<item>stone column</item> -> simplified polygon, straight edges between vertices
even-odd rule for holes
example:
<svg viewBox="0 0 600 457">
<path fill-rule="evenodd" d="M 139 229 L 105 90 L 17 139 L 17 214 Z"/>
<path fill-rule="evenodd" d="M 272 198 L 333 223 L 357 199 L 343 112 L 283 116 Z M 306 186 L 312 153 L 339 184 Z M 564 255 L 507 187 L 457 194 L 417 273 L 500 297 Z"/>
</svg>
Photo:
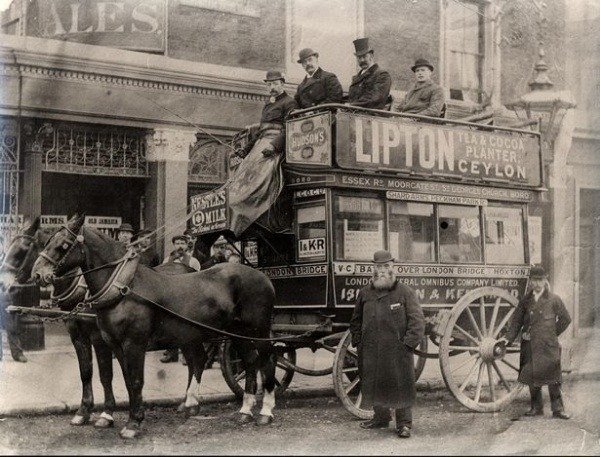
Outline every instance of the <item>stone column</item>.
<svg viewBox="0 0 600 457">
<path fill-rule="evenodd" d="M 146 227 L 150 229 L 163 228 L 159 234 L 159 240 L 157 244 L 157 249 L 163 259 L 171 250 L 171 237 L 176 234 L 180 234 L 187 228 L 187 195 L 189 155 L 190 147 L 196 140 L 194 131 L 174 128 L 157 129 L 147 137 L 147 159 L 150 165 L 151 178 L 146 189 L 145 200 L 145 215 Z"/>
<path fill-rule="evenodd" d="M 24 215 L 25 219 L 33 220 L 37 216 L 41 215 L 41 202 L 42 196 L 41 192 L 42 172 L 43 167 L 42 160 L 42 154 L 38 152 L 29 151 L 25 152 L 24 163 L 24 169 L 22 187 L 22 195 L 19 207 L 19 212 Z"/>
</svg>

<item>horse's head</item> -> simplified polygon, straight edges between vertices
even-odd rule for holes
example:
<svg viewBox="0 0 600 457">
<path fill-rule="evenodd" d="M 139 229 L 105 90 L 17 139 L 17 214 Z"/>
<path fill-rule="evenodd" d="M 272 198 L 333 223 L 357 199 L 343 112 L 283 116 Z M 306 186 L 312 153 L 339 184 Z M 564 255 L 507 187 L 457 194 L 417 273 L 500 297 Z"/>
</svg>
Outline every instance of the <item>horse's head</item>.
<svg viewBox="0 0 600 457">
<path fill-rule="evenodd" d="M 37 234 L 40 222 L 39 216 L 30 226 L 21 233 L 15 236 L 8 248 L 6 254 L 0 267 L 0 290 L 7 293 L 15 283 L 24 283 L 29 279 L 34 262 L 39 252 L 40 244 L 37 238 Z"/>
<path fill-rule="evenodd" d="M 82 247 L 84 239 L 81 233 L 85 217 L 76 215 L 67 222 L 67 225 L 58 230 L 48 241 L 36 260 L 32 270 L 31 275 L 40 285 L 47 285 L 53 282 L 56 278 L 61 276 L 77 267 L 82 267 L 85 262 L 85 256 Z"/>
</svg>

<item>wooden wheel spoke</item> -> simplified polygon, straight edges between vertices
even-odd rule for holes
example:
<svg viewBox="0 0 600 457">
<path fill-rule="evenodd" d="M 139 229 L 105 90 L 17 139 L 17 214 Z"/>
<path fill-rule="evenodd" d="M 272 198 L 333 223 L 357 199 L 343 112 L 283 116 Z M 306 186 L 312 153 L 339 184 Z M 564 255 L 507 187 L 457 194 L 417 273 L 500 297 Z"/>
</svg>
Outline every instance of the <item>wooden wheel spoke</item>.
<svg viewBox="0 0 600 457">
<path fill-rule="evenodd" d="M 475 362 L 471 367 L 466 377 L 463 382 L 459 388 L 461 392 L 466 388 L 472 376 L 481 363 L 481 361 L 478 357 Z"/>
<path fill-rule="evenodd" d="M 495 303 L 490 321 L 489 327 L 488 330 L 488 334 L 493 334 L 496 321 L 501 301 L 501 297 L 498 297 Z"/>
<path fill-rule="evenodd" d="M 362 402 L 362 392 L 359 392 L 355 405 L 356 407 L 360 409 Z"/>
<path fill-rule="evenodd" d="M 477 345 L 479 345 L 480 342 L 474 337 L 460 326 L 457 324 L 455 324 L 454 327 L 456 329 L 470 340 Z"/>
<path fill-rule="evenodd" d="M 451 350 L 470 351 L 475 351 L 479 352 L 480 349 L 479 346 L 462 346 L 450 345 L 447 347 Z"/>
<path fill-rule="evenodd" d="M 488 332 L 486 328 L 485 304 L 484 297 L 485 296 L 481 296 L 479 300 L 480 306 L 479 305 L 480 311 L 480 316 L 481 330 L 483 334 L 487 336 Z"/>
<path fill-rule="evenodd" d="M 468 305 L 466 308 L 467 314 L 471 323 L 471 324 L 478 335 L 480 339 L 483 339 L 484 337 L 475 319 L 471 310 L 470 309 Z"/>
<path fill-rule="evenodd" d="M 493 375 L 491 363 L 487 363 L 487 367 L 488 379 L 490 391 L 491 401 L 494 402 L 496 401 L 495 390 L 493 380 Z"/>
<path fill-rule="evenodd" d="M 507 323 L 513 314 L 515 312 L 516 308 L 511 308 L 513 309 L 509 310 L 502 320 L 498 326 L 494 331 L 492 335 L 493 338 L 496 338 L 501 330 Z"/>
<path fill-rule="evenodd" d="M 474 401 L 478 404 L 481 395 L 483 380 L 482 374 L 484 365 L 482 362 L 479 366 L 479 370 L 478 374 L 476 390 Z"/>
<path fill-rule="evenodd" d="M 357 386 L 360 381 L 360 378 L 358 377 L 354 379 L 349 386 L 345 388 L 345 391 L 346 395 L 350 395 L 348 394 Z"/>
<path fill-rule="evenodd" d="M 501 361 L 502 362 L 514 370 L 518 372 L 519 372 L 519 369 L 515 366 L 506 360 L 504 359 L 500 359 Z"/>
<path fill-rule="evenodd" d="M 238 382 L 246 377 L 245 369 L 239 373 L 235 375 L 235 381 Z"/>
<path fill-rule="evenodd" d="M 454 374 L 457 371 L 464 367 L 469 363 L 471 362 L 473 358 L 478 358 L 479 356 L 479 354 L 470 354 L 468 358 L 464 361 L 460 363 L 461 364 L 455 367 L 451 370 L 450 374 Z"/>
<path fill-rule="evenodd" d="M 348 368 L 343 368 L 342 371 L 343 373 L 354 372 L 358 371 L 358 367 L 346 367 Z"/>
<path fill-rule="evenodd" d="M 492 364 L 501 382 L 505 389 L 509 392 L 511 391 L 510 386 L 499 368 L 496 362 L 497 361 L 493 361 Z"/>
<path fill-rule="evenodd" d="M 357 351 L 353 350 L 348 347 L 347 350 L 347 354 L 348 354 L 354 357 L 354 358 L 358 358 L 358 356 Z"/>
</svg>

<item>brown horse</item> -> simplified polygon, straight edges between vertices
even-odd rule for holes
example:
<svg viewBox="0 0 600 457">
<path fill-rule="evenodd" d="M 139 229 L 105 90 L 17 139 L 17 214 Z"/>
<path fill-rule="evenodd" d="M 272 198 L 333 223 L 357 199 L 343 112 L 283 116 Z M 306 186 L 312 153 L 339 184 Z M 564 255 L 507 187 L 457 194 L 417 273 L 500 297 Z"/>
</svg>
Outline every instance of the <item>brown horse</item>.
<svg viewBox="0 0 600 457">
<path fill-rule="evenodd" d="M 77 356 L 82 387 L 82 398 L 79 408 L 70 423 L 75 426 L 85 425 L 89 422 L 94 405 L 92 381 L 93 375 L 92 346 L 96 355 L 100 379 L 104 392 L 104 403 L 102 413 L 94 425 L 99 428 L 112 427 L 114 423 L 113 414 L 115 407 L 115 400 L 112 387 L 113 371 L 112 350 L 102 337 L 95 320 L 75 318 L 66 320 L 65 324 Z M 22 233 L 16 236 L 9 247 L 0 271 L 0 289 L 6 294 L 10 294 L 13 285 L 23 284 L 29 280 L 34 262 L 42 248 L 54 233 L 39 228 L 39 217 Z M 82 277 L 76 277 L 64 279 L 59 278 L 54 280 L 52 299 L 63 311 L 71 311 L 86 298 L 87 286 Z M 156 270 L 168 274 L 182 274 L 194 270 L 178 262 L 155 267 Z M 188 409 L 190 415 L 197 414 L 197 407 Z M 193 374 L 191 368 L 188 368 L 190 380 Z M 75 273 L 81 270 L 76 268 Z"/>
<path fill-rule="evenodd" d="M 239 417 L 240 423 L 252 420 L 252 408 L 255 403 L 257 368 L 262 372 L 264 379 L 263 405 L 257 423 L 263 425 L 271 422 L 274 404 L 275 372 L 275 358 L 271 342 L 260 340 L 269 338 L 275 295 L 273 285 L 263 273 L 240 264 L 220 264 L 206 271 L 174 276 L 163 275 L 144 266 L 135 264 L 135 258 L 126 260 L 124 247 L 96 230 L 83 226 L 84 217 L 78 217 L 73 219 L 50 239 L 34 265 L 32 275 L 42 284 L 49 284 L 54 278 L 79 267 L 85 271 L 85 278 L 97 308 L 98 324 L 103 336 L 115 353 L 123 371 L 129 396 L 129 420 L 121 432 L 122 438 L 136 437 L 144 417 L 142 398 L 145 350 L 153 334 L 160 332 L 180 346 L 194 374 L 187 392 L 186 406 L 198 405 L 198 390 L 206 358 L 203 342 L 213 339 L 219 334 L 192 323 L 196 322 L 243 336 L 249 339 L 234 339 L 235 348 L 242 356 L 247 375 L 244 400 Z M 121 293 L 104 295 L 113 288 L 118 289 Z M 131 271 L 131 275 L 119 276 L 123 271 Z M 121 284 L 125 277 L 127 284 Z"/>
</svg>

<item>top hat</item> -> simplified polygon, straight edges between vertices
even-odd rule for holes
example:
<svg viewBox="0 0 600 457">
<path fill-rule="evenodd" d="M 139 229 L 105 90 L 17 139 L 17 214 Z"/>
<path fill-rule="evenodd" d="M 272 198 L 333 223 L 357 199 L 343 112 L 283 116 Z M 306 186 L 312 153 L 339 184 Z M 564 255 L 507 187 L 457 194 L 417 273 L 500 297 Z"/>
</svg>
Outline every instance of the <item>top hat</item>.
<svg viewBox="0 0 600 457">
<path fill-rule="evenodd" d="M 133 233 L 134 231 L 130 223 L 124 223 L 118 228 L 119 232 L 129 232 Z"/>
<path fill-rule="evenodd" d="M 539 265 L 536 265 L 531 268 L 530 273 L 530 279 L 545 279 L 546 275 L 545 271 L 543 267 Z"/>
<path fill-rule="evenodd" d="M 353 42 L 355 49 L 355 56 L 361 56 L 373 51 L 369 44 L 369 38 L 360 38 L 353 41 Z"/>
<path fill-rule="evenodd" d="M 435 71 L 433 66 L 427 59 L 419 58 L 420 59 L 416 59 L 415 63 L 411 68 L 412 71 L 415 72 L 417 68 L 422 67 L 428 67 L 431 71 Z"/>
<path fill-rule="evenodd" d="M 394 260 L 390 252 L 385 250 L 379 250 L 374 253 L 373 262 L 376 263 L 384 263 L 389 262 Z"/>
<path fill-rule="evenodd" d="M 303 60 L 308 58 L 309 57 L 315 55 L 318 59 L 319 55 L 318 52 L 317 52 L 310 48 L 303 48 L 299 53 L 299 59 L 296 61 L 301 64 Z"/>
<path fill-rule="evenodd" d="M 281 71 L 275 70 L 269 70 L 266 75 L 266 77 L 264 80 L 264 82 L 279 80 L 281 80 L 285 83 L 285 78 Z"/>
<path fill-rule="evenodd" d="M 184 235 L 177 235 L 172 237 L 172 241 L 173 245 L 177 240 L 182 240 L 186 242 L 187 244 L 188 240 L 188 237 Z"/>
</svg>

